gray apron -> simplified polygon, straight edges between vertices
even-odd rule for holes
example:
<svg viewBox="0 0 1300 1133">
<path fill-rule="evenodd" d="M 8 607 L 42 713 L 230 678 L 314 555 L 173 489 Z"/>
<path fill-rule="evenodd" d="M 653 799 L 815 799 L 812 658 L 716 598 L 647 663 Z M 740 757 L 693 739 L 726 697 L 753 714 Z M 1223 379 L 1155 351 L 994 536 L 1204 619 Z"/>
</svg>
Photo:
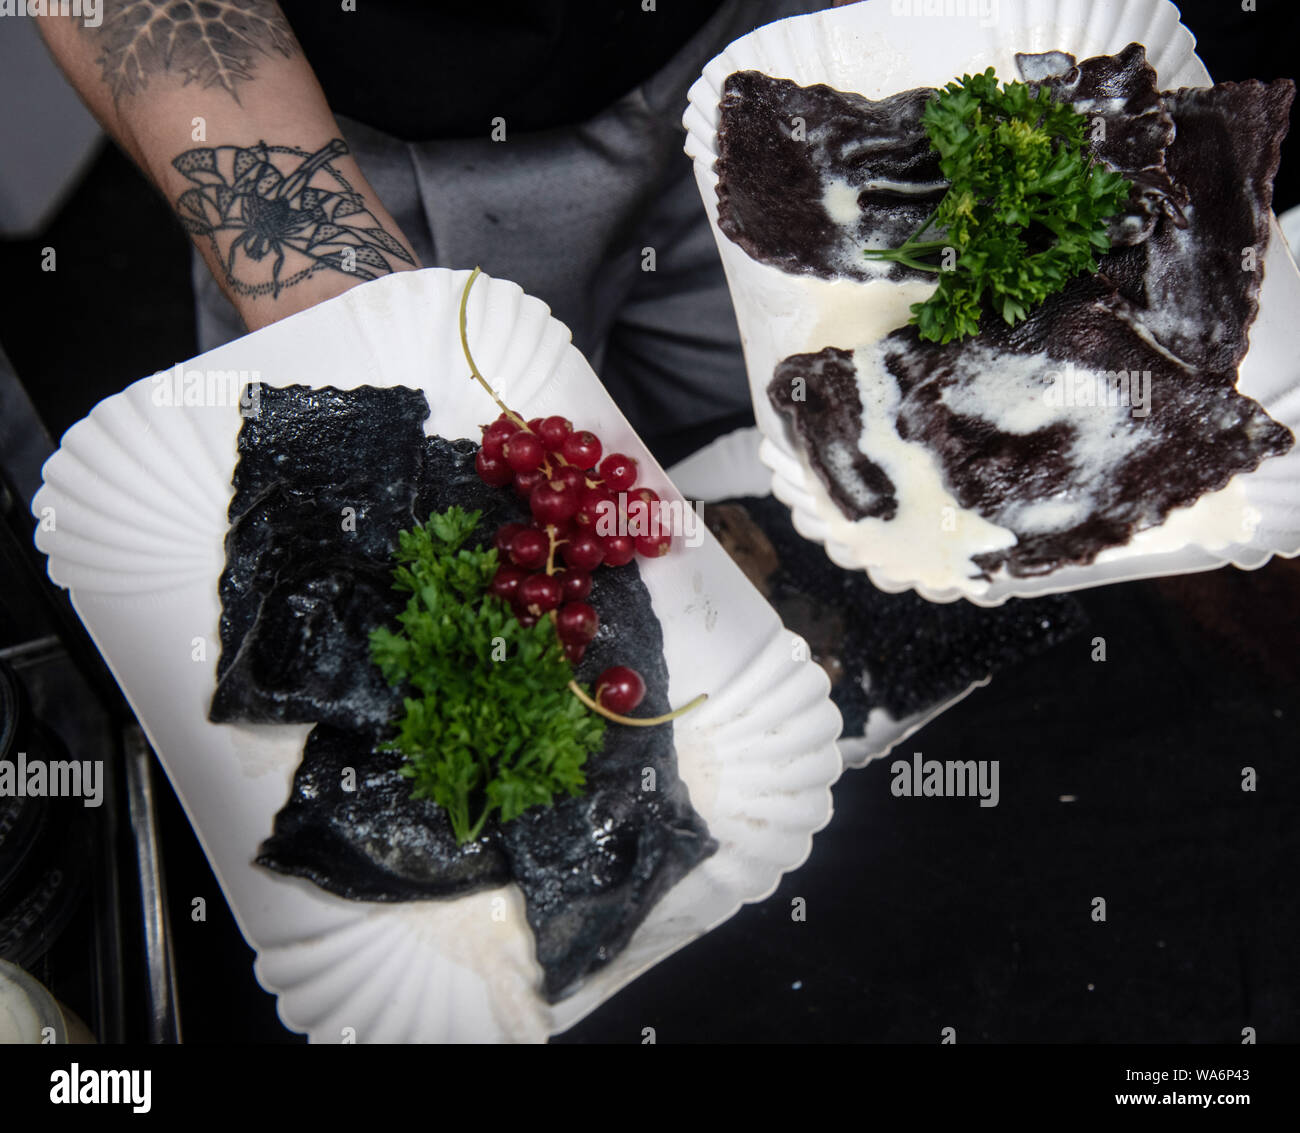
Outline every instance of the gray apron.
<svg viewBox="0 0 1300 1133">
<path fill-rule="evenodd" d="M 734 39 L 774 19 L 827 7 L 825 0 L 728 0 L 671 61 L 650 79 L 584 124 L 546 131 L 506 135 L 506 141 L 479 138 L 407 144 L 353 121 L 339 123 L 360 167 L 425 265 L 464 268 L 478 264 L 490 275 L 512 280 L 551 306 L 638 433 L 651 438 L 750 409 L 750 400 L 736 323 L 718 254 L 683 143 L 687 91 L 708 61 Z M 196 253 L 193 268 L 200 349 L 205 351 L 246 333 L 239 318 Z M 643 249 L 654 249 L 655 271 L 643 271 Z"/>
</svg>

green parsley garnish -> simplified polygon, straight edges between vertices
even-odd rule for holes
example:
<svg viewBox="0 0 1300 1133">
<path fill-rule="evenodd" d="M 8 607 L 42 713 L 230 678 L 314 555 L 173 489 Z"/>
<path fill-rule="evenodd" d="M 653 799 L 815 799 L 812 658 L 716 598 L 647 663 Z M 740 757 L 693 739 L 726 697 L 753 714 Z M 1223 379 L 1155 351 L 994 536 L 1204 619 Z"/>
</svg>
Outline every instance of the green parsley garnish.
<svg viewBox="0 0 1300 1133">
<path fill-rule="evenodd" d="M 1105 220 L 1121 209 L 1132 188 L 1127 180 L 1093 162 L 1085 143 L 1087 118 L 1040 86 L 1036 93 L 1019 81 L 998 86 L 992 66 L 982 74 L 950 83 L 927 104 L 921 120 L 950 186 L 932 214 L 898 249 L 866 250 L 866 256 L 939 273 L 938 289 L 928 300 L 910 307 L 921 338 L 944 343 L 978 333 L 981 313 L 986 306 L 1012 325 L 1080 272 L 1097 270 L 1094 253 L 1110 249 Z M 936 238 L 921 239 L 933 229 Z"/>
<path fill-rule="evenodd" d="M 370 635 L 371 656 L 391 685 L 410 687 L 396 737 L 383 746 L 406 758 L 400 773 L 414 781 L 413 797 L 431 799 L 445 809 L 460 844 L 477 838 L 492 812 L 507 823 L 533 806 L 550 805 L 557 794 L 579 795 L 585 785 L 585 758 L 602 747 L 606 721 L 586 709 L 569 688 L 573 675 L 550 619 L 542 618 L 532 627 L 522 626 L 505 602 L 487 590 L 498 566 L 498 551 L 465 548 L 481 514 L 454 507 L 399 535 L 394 587 L 411 594 L 396 630 L 377 628 Z"/>
</svg>

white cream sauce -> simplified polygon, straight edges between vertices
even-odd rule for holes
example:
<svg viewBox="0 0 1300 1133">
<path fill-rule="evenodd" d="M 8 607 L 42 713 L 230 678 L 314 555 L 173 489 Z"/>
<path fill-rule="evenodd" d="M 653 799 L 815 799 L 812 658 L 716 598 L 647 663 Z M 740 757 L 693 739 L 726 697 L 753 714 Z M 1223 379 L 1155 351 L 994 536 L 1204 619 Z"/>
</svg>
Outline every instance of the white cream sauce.
<svg viewBox="0 0 1300 1133">
<path fill-rule="evenodd" d="M 973 556 L 1015 545 L 1015 532 L 959 505 L 946 486 L 939 460 L 925 445 L 902 440 L 896 429 L 900 391 L 882 361 L 882 339 L 909 320 L 911 304 L 926 300 L 934 288 L 928 281 L 827 281 L 805 277 L 806 308 L 818 312 L 801 345 L 790 353 L 817 352 L 829 346 L 852 351 L 864 413 L 858 450 L 879 465 L 895 484 L 899 507 L 893 520 L 850 520 L 837 508 L 805 460 L 805 481 L 833 540 L 846 544 L 888 579 L 940 589 L 958 586 L 968 593 L 984 593 L 989 583 L 975 580 Z M 1047 532 L 1073 526 L 1092 510 L 1095 492 L 1116 462 L 1141 441 L 1142 429 L 1133 427 L 1132 405 L 1054 404 L 1042 394 L 1054 375 L 1069 369 L 1043 355 L 1011 360 L 974 345 L 968 354 L 973 372 L 964 383 L 945 390 L 943 400 L 956 412 L 985 419 L 1007 432 L 1026 434 L 1064 420 L 1076 430 L 1070 459 L 1082 472 L 1080 489 L 1022 505 L 1004 517 L 1024 531 Z M 1126 545 L 1101 552 L 1097 561 L 1104 563 L 1141 555 L 1174 551 L 1193 543 L 1214 550 L 1249 539 L 1260 517 L 1248 504 L 1238 476 L 1226 488 L 1172 513 L 1162 525 L 1137 533 Z"/>
</svg>

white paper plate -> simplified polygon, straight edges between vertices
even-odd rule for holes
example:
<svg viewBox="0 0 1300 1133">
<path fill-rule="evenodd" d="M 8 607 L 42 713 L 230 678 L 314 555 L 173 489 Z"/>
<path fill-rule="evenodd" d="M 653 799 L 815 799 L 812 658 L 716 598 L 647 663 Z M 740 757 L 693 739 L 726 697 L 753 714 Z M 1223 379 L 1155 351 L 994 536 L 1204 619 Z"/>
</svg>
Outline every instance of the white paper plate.
<svg viewBox="0 0 1300 1133">
<path fill-rule="evenodd" d="M 770 494 L 770 474 L 758 455 L 763 437 L 757 428 L 747 427 L 725 434 L 668 469 L 667 475 L 686 498 L 700 500 L 705 504 L 735 497 L 748 496 L 763 497 Z M 897 745 L 977 689 L 990 683 L 992 675 L 973 682 L 957 695 L 930 708 L 897 720 L 884 708 L 876 708 L 870 711 L 863 736 L 840 737 L 838 745 L 846 768 L 861 768 L 872 760 L 885 756 Z"/>
<path fill-rule="evenodd" d="M 1293 258 L 1300 255 L 1300 206 L 1295 206 L 1277 218 L 1279 226 L 1287 242 Z"/>
<path fill-rule="evenodd" d="M 255 970 L 287 1026 L 325 1042 L 541 1040 L 573 1024 L 644 970 L 775 888 L 782 874 L 800 865 L 831 813 L 830 786 L 842 769 L 835 741 L 841 726 L 823 670 L 803 657 L 794 637 L 710 535 L 647 566 L 644 577 L 663 628 L 673 704 L 708 690 L 710 701 L 674 724 L 680 774 L 720 848 L 658 903 L 624 952 L 569 999 L 551 1007 L 535 992 L 541 979 L 520 893 L 514 885 L 448 902 L 354 903 L 250 864 L 287 796 L 309 727 L 213 725 L 206 720 L 218 655 L 219 581 L 240 418 L 236 407 L 159 406 L 149 377 L 100 404 L 68 432 L 47 466 L 32 511 L 44 520 L 36 542 L 128 697 L 186 810 L 245 937 L 257 953 Z M 473 437 L 497 409 L 468 374 L 456 333 L 457 303 L 468 273 L 431 269 L 386 276 L 186 363 L 185 370 L 243 371 L 272 385 L 405 385 L 424 389 L 431 405 L 428 433 Z M 677 495 L 545 305 L 512 283 L 482 277 L 475 286 L 467 314 L 475 359 L 511 405 L 530 417 L 564 412 L 641 462 L 642 480 L 670 500 Z"/>
<path fill-rule="evenodd" d="M 804 537 L 825 544 L 829 558 L 848 569 L 864 569 L 877 587 L 890 593 L 911 588 L 932 602 L 966 598 L 983 606 L 999 605 L 1011 597 L 1043 595 L 1133 579 L 1212 569 L 1230 563 L 1249 570 L 1264 565 L 1274 555 L 1300 555 L 1300 446 L 1236 478 L 1262 519 L 1249 539 L 1211 551 L 1192 544 L 1159 552 L 1144 548 L 1142 536 L 1120 557 L 1035 578 L 1000 578 L 980 594 L 973 586 L 930 587 L 913 578 L 889 576 L 865 552 L 833 537 L 814 490 L 814 478 L 792 443 L 783 420 L 769 404 L 766 391 L 777 361 L 808 348 L 806 333 L 820 318 L 806 279 L 755 261 L 717 229 L 715 138 L 722 87 L 733 71 L 753 69 L 805 85 L 821 83 L 876 99 L 917 86 L 939 86 L 962 74 L 994 66 L 1001 77 L 1016 77 L 1013 54 L 1058 49 L 1083 57 L 1116 52 L 1132 41 L 1144 44 L 1162 89 L 1210 85 L 1210 76 L 1194 52 L 1195 38 L 1179 21 L 1178 9 L 1164 0 L 997 0 L 993 19 L 980 19 L 976 3 L 955 8 L 972 15 L 925 16 L 927 4 L 869 1 L 775 22 L 738 39 L 708 64 L 692 88 L 685 117 L 686 144 L 725 267 L 745 351 L 757 423 L 764 437 L 760 457 L 771 473 L 771 491 L 791 508 L 794 525 Z M 1259 315 L 1250 332 L 1251 348 L 1240 369 L 1239 388 L 1300 436 L 1300 275 L 1275 222 L 1265 260 Z"/>
</svg>

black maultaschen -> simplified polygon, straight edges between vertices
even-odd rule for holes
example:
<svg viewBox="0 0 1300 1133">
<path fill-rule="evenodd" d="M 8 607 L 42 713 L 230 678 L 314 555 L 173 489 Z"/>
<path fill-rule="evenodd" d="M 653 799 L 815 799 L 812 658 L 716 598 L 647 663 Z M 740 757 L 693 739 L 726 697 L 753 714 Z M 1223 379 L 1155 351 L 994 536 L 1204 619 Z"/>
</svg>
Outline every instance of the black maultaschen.
<svg viewBox="0 0 1300 1133">
<path fill-rule="evenodd" d="M 301 387 L 261 388 L 258 413 L 241 430 L 222 595 L 222 654 L 211 716 L 215 721 L 314 723 L 290 794 L 256 860 L 266 868 L 305 878 L 342 897 L 380 902 L 449 898 L 515 881 L 521 888 L 544 974 L 543 994 L 552 1001 L 572 993 L 586 977 L 616 956 L 662 894 L 716 848 L 677 774 L 671 722 L 651 728 L 608 726 L 604 748 L 587 760 L 585 794 L 531 810 L 504 826 L 489 820 L 479 840 L 458 846 L 444 811 L 431 801 L 413 799 L 400 756 L 380 749 L 401 707 L 401 691 L 386 686 L 369 657 L 369 631 L 391 623 L 404 603 L 392 588 L 392 554 L 399 532 L 453 505 L 482 512 L 472 543 L 482 547 L 504 523 L 526 519 L 529 512 L 511 490 L 485 485 L 475 470 L 476 443 L 423 435 L 428 406 L 422 393 L 408 389 L 320 390 Z M 662 631 L 635 563 L 594 574 L 591 599 L 601 610 L 601 627 L 574 674 L 587 683 L 621 658 L 634 655 L 649 687 L 645 704 L 652 715 L 667 711 Z"/>
</svg>

